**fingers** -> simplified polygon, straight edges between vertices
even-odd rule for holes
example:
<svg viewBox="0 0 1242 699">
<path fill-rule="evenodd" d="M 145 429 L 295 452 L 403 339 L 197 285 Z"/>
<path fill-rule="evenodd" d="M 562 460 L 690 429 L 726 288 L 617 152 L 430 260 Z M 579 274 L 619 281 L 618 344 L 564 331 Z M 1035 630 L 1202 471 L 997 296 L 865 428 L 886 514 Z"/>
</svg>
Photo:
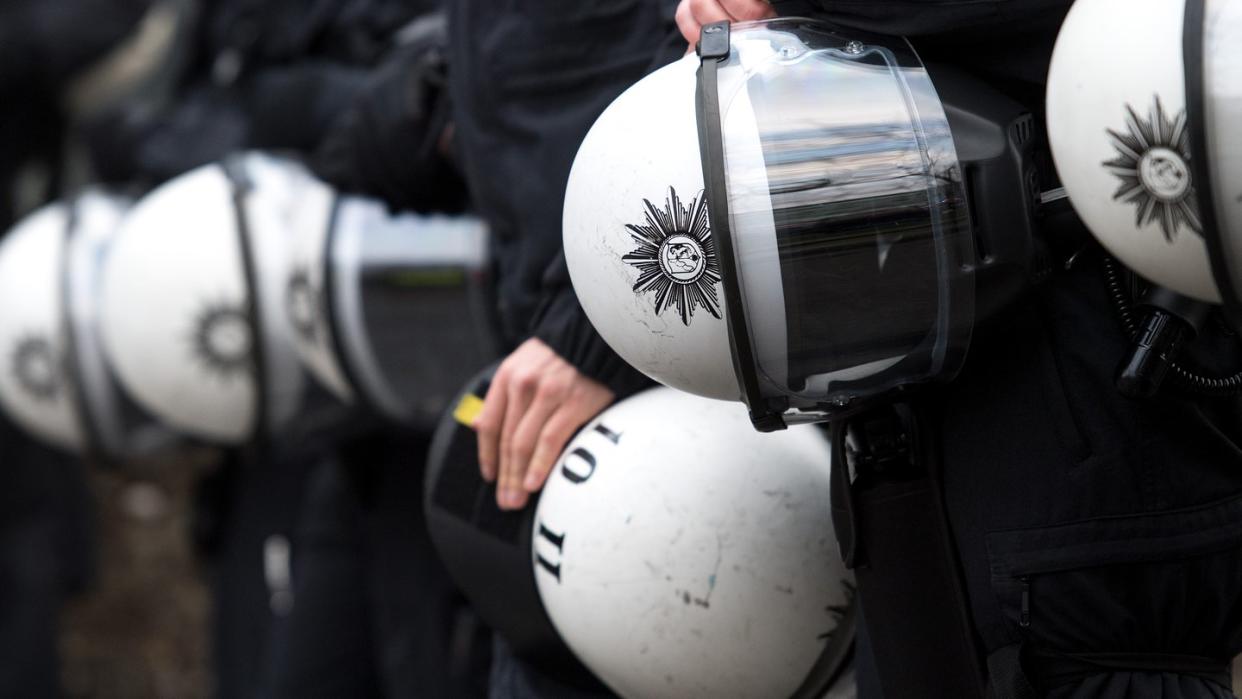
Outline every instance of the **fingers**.
<svg viewBox="0 0 1242 699">
<path fill-rule="evenodd" d="M 613 392 L 603 385 L 576 372 L 571 394 L 548 421 L 540 435 L 523 484 L 527 492 L 535 492 L 543 486 L 558 457 L 574 433 L 603 410 L 615 400 Z"/>
<path fill-rule="evenodd" d="M 589 419 L 583 420 L 568 410 L 559 410 L 548 420 L 539 436 L 536 448 L 532 456 L 523 484 L 525 491 L 533 494 L 542 488 L 555 461 L 576 430 Z"/>
<path fill-rule="evenodd" d="M 682 0 L 678 6 L 675 15 L 675 21 L 678 28 L 682 35 L 688 43 L 691 50 L 698 41 L 701 27 L 699 23 L 694 20 L 690 7 L 690 0 Z"/>
<path fill-rule="evenodd" d="M 692 50 L 699 39 L 702 26 L 717 21 L 733 19 L 721 6 L 718 0 L 681 0 L 675 14 L 675 20 L 680 31 Z"/>
<path fill-rule="evenodd" d="M 725 20 L 731 21 L 735 19 L 725 9 L 719 0 L 685 0 L 689 7 L 690 14 L 693 19 L 700 27 L 715 22 Z"/>
<path fill-rule="evenodd" d="M 503 508 L 519 509 L 527 504 L 527 492 L 523 487 L 524 478 L 541 432 L 549 419 L 563 403 L 574 371 L 569 365 L 559 364 L 543 376 L 527 408 L 520 417 L 509 442 L 502 450 L 502 464 L 497 493 L 497 504 Z"/>
<path fill-rule="evenodd" d="M 531 494 L 541 487 L 558 455 L 575 432 L 613 401 L 614 395 L 607 387 L 585 376 L 540 341 L 530 339 L 506 358 L 497 371 L 474 426 L 478 433 L 480 470 L 487 481 L 496 481 L 496 503 L 502 509 L 519 509 L 525 506 Z"/>
<path fill-rule="evenodd" d="M 764 0 L 681 0 L 675 14 L 675 21 L 680 31 L 692 49 L 699 39 L 702 26 L 719 21 L 726 20 L 731 22 L 757 20 L 775 16 L 775 10 Z"/>
<path fill-rule="evenodd" d="M 719 0 L 723 10 L 728 13 L 733 21 L 750 21 L 774 17 L 776 13 L 770 4 L 762 0 Z"/>
<path fill-rule="evenodd" d="M 513 461 L 513 440 L 519 424 L 526 415 L 533 401 L 540 378 L 540 367 L 527 364 L 516 369 L 509 378 L 505 413 L 502 423 L 499 445 L 499 454 L 500 458 L 497 482 L 497 504 L 503 509 L 520 508 L 520 504 L 510 504 L 524 499 L 520 489 L 521 474 L 515 472 L 516 466 Z"/>
<path fill-rule="evenodd" d="M 493 482 L 497 477 L 502 457 L 501 442 L 503 435 L 506 416 L 509 412 L 509 398 L 514 375 L 521 373 L 528 381 L 531 370 L 557 356 L 546 346 L 537 340 L 529 340 L 520 346 L 501 363 L 494 375 L 488 391 L 484 398 L 484 406 L 473 425 L 477 433 L 478 453 L 481 474 L 486 481 Z"/>
<path fill-rule="evenodd" d="M 590 381 L 592 385 L 561 405 L 559 409 L 547 420 L 539 436 L 523 482 L 524 489 L 531 494 L 542 488 L 559 455 L 575 432 L 583 425 L 592 419 L 614 400 L 613 393 L 601 385 Z"/>
</svg>

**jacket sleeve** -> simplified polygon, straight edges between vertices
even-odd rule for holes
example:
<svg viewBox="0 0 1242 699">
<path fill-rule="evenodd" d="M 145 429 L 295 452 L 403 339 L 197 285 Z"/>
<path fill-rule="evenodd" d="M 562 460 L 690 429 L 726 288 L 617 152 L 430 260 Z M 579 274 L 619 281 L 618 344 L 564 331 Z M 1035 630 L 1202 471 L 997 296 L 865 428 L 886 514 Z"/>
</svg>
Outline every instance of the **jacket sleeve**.
<svg viewBox="0 0 1242 699">
<path fill-rule="evenodd" d="M 446 83 L 447 66 L 439 46 L 409 46 L 390 57 L 356 90 L 353 100 L 319 142 L 311 164 L 318 174 L 342 191 L 378 198 L 396 210 L 459 212 L 465 208 L 468 199 L 466 186 L 444 145 L 452 109 Z"/>
<path fill-rule="evenodd" d="M 532 335 L 541 340 L 585 375 L 605 385 L 621 399 L 654 384 L 651 380 L 629 365 L 609 347 L 591 324 L 580 304 L 570 282 L 564 256 L 562 252 L 546 271 L 544 288 L 550 290 L 534 317 Z"/>
<path fill-rule="evenodd" d="M 561 249 L 546 270 L 542 279 L 542 301 L 532 321 L 532 335 L 543 341 L 585 375 L 606 385 L 620 399 L 654 385 L 653 381 L 628 364 L 607 345 L 588 319 L 572 287 L 564 254 Z M 685 52 L 685 42 L 671 20 L 676 3 L 671 0 L 662 0 L 662 15 L 666 20 L 666 28 L 655 45 L 643 74 L 649 73 L 680 58 Z"/>
</svg>

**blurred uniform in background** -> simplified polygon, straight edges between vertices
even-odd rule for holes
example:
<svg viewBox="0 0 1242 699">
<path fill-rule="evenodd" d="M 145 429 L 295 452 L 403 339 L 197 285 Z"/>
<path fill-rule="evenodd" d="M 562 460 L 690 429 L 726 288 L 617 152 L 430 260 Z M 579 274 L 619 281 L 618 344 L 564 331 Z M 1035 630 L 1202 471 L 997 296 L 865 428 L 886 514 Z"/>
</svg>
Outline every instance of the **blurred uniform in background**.
<svg viewBox="0 0 1242 699">
<path fill-rule="evenodd" d="M 138 23 L 151 0 L 71 0 L 51 4 L 34 0 L 9 0 L 0 6 L 0 111 L 0 227 L 7 229 L 17 217 L 55 195 L 61 167 L 61 148 L 64 141 L 66 89 L 80 72 L 128 35 Z"/>
<path fill-rule="evenodd" d="M 463 696 L 465 671 L 453 674 L 446 656 L 456 599 L 422 533 L 420 460 L 425 449 L 420 434 L 350 411 L 323 394 L 284 432 L 226 452 L 220 467 L 205 479 L 198 494 L 195 536 L 211 564 L 215 603 L 213 644 L 220 696 L 384 695 Z M 192 22 L 176 58 L 180 72 L 168 94 L 142 94 L 91 116 L 82 129 L 94 176 L 110 183 L 149 187 L 245 148 L 289 152 L 304 158 L 339 191 L 381 197 L 391 208 L 460 212 L 466 199 L 463 187 L 443 155 L 442 136 L 448 113 L 433 85 L 444 73 L 430 70 L 443 41 L 444 18 L 428 14 L 438 3 L 419 0 L 316 0 L 311 2 L 231 0 L 189 7 Z"/>
<path fill-rule="evenodd" d="M 88 583 L 93 571 L 93 548 L 89 531 L 92 510 L 81 463 L 30 439 L 0 415 L 0 458 L 5 480 L 0 515 L 0 696 L 49 697 L 59 694 L 57 651 L 58 619 L 62 600 Z M 16 218 L 54 195 L 62 173 L 62 147 L 65 137 L 65 90 L 78 74 L 131 32 L 147 6 L 146 0 L 72 0 L 50 3 L 33 0 L 10 0 L 0 6 L 0 230 L 7 230 Z"/>
</svg>

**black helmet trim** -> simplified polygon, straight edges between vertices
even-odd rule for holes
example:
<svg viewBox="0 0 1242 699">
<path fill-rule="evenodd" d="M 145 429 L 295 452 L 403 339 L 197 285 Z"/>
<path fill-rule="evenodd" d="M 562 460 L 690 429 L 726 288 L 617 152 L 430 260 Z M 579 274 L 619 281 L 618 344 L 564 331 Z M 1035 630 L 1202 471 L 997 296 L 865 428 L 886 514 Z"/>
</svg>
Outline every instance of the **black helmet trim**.
<svg viewBox="0 0 1242 699">
<path fill-rule="evenodd" d="M 724 312 L 729 334 L 733 363 L 752 422 L 759 431 L 772 431 L 786 428 L 782 413 L 767 405 L 760 390 L 753 343 L 742 299 L 737 266 L 730 226 L 717 73 L 719 63 L 729 57 L 731 50 L 729 21 L 721 21 L 704 26 L 696 49 L 701 61 L 697 74 L 696 103 L 699 141 L 707 204 L 722 273 L 721 279 L 724 295 Z"/>
<path fill-rule="evenodd" d="M 358 365 L 358 360 L 345 339 L 349 330 L 344 323 L 345 309 L 337 307 L 342 296 L 337 266 L 334 262 L 336 250 L 340 240 L 340 218 L 342 214 L 342 196 L 338 194 L 333 196 L 332 211 L 328 216 L 328 232 L 324 237 L 323 274 L 323 293 L 319 300 L 324 326 L 328 331 L 328 340 L 337 359 L 337 365 L 346 383 L 354 393 L 354 399 L 363 410 L 374 416 L 391 417 L 393 411 L 385 411 L 383 402 L 375 396 L 375 381 L 365 381 L 364 372 Z"/>
<path fill-rule="evenodd" d="M 65 225 L 62 235 L 62 253 L 59 268 L 61 292 L 61 320 L 64 351 L 59 361 L 70 383 L 70 403 L 73 414 L 83 434 L 86 453 L 94 457 L 105 452 L 105 443 L 90 405 L 84 396 L 85 378 L 79 362 L 79 344 L 72 316 L 72 302 L 71 245 L 80 215 L 78 197 L 73 197 L 68 204 Z"/>
<path fill-rule="evenodd" d="M 263 333 L 260 294 L 258 282 L 256 254 L 252 244 L 247 205 L 247 200 L 254 187 L 242 157 L 227 157 L 220 165 L 229 182 L 246 292 L 245 315 L 250 337 L 250 367 L 254 382 L 253 422 L 257 439 L 264 440 L 269 436 L 272 425 L 267 412 L 268 396 L 266 340 Z"/>
<path fill-rule="evenodd" d="M 1185 74 L 1186 112 L 1190 143 L 1190 156 L 1188 165 L 1199 201 L 1201 234 L 1207 248 L 1210 267 L 1220 295 L 1225 314 L 1233 327 L 1242 329 L 1242 298 L 1230 268 L 1229 259 L 1217 216 L 1215 183 L 1211 175 L 1206 92 L 1206 54 L 1205 27 L 1207 19 L 1206 0 L 1186 0 L 1183 29 L 1183 63 Z"/>
<path fill-rule="evenodd" d="M 352 391 L 358 406 L 371 415 L 379 418 L 401 422 L 404 412 L 400 398 L 387 389 L 377 368 L 368 364 L 367 338 L 364 319 L 365 311 L 360 298 L 353 299 L 347 298 L 347 293 L 362 293 L 352 287 L 351 282 L 360 284 L 361 262 L 341 253 L 345 238 L 342 234 L 343 199 L 338 193 L 334 198 L 324 243 L 323 266 L 323 311 L 332 350 L 342 375 Z M 350 327 L 349 318 L 354 318 L 358 325 Z M 349 260 L 350 264 L 342 269 L 343 260 Z"/>
<path fill-rule="evenodd" d="M 832 52 L 882 62 L 889 70 L 914 71 L 897 77 L 904 112 L 911 119 L 909 143 L 918 153 L 927 189 L 891 191 L 883 213 L 901 224 L 917 210 L 930 217 L 919 235 L 892 237 L 917 257 L 901 256 L 903 260 L 921 259 L 921 274 L 910 278 L 936 287 L 922 307 L 910 305 L 906 315 L 893 317 L 889 335 L 868 350 L 850 332 L 836 338 L 830 355 L 841 354 L 831 363 L 846 364 L 834 367 L 810 358 L 824 328 L 813 322 L 804 326 L 811 334 L 783 348 L 785 369 L 772 374 L 771 349 L 759 344 L 769 333 L 756 333 L 766 325 L 764 305 L 749 310 L 743 288 L 748 273 L 740 262 L 747 249 L 733 216 L 719 78 L 736 50 L 727 21 L 705 26 L 697 48 L 700 64 L 696 79 L 696 113 L 703 182 L 719 264 L 732 362 L 743 401 L 747 404 L 753 425 L 762 432 L 782 429 L 788 424 L 844 417 L 881 400 L 889 400 L 915 385 L 949 378 L 961 363 L 973 316 L 973 273 L 978 269 L 957 153 L 942 101 L 918 57 L 903 38 L 899 49 L 892 45 L 893 37 L 868 36 L 866 43 L 831 32 L 844 44 Z M 816 293 L 800 280 L 815 272 L 791 259 L 791 268 L 781 267 L 787 313 L 791 303 L 804 314 L 823 305 L 788 297 L 791 287 Z M 758 24 L 780 24 L 793 29 L 835 29 L 812 20 L 786 18 Z M 775 224 L 794 232 L 807 227 L 796 221 Z M 796 389 L 782 373 L 796 373 L 803 384 Z M 798 334 L 786 316 L 787 344 Z M 930 256 L 918 252 L 918 247 L 931 247 Z M 807 380 L 825 382 L 821 391 Z M 911 195 L 916 195 L 918 207 L 911 208 Z"/>
<path fill-rule="evenodd" d="M 341 326 L 339 313 L 336 304 L 339 282 L 333 262 L 333 254 L 338 236 L 342 199 L 339 193 L 334 193 L 327 225 L 328 229 L 324 237 L 324 253 L 321 258 L 323 284 L 319 304 L 332 352 L 335 356 L 337 365 L 345 381 L 352 391 L 356 402 L 368 413 L 374 415 L 383 415 L 380 407 L 364 387 L 351 359 L 351 355 L 344 341 L 344 330 Z"/>
</svg>

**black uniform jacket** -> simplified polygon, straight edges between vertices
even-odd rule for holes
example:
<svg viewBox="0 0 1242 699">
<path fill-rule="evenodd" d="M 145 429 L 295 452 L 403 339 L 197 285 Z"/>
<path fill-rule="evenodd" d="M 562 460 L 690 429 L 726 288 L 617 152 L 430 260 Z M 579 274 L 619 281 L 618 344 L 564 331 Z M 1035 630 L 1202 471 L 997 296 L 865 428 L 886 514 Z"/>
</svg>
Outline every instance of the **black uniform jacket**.
<svg viewBox="0 0 1242 699">
<path fill-rule="evenodd" d="M 368 90 L 375 88 L 376 74 L 390 54 L 394 35 L 414 19 L 438 8 L 436 0 L 215 0 L 201 4 L 192 31 L 175 56 L 180 71 L 172 94 L 155 99 L 137 99 L 94 119 L 87 127 L 87 141 L 98 176 L 106 182 L 156 184 L 237 150 L 250 148 L 312 152 L 338 124 L 342 115 Z"/>
<path fill-rule="evenodd" d="M 536 335 L 585 373 L 623 395 L 643 385 L 644 379 L 620 360 L 595 333 L 574 297 L 560 252 L 563 199 L 569 171 L 580 142 L 597 117 L 615 97 L 650 70 L 681 55 L 686 47 L 672 23 L 674 0 L 604 0 L 597 2 L 567 2 L 499 0 L 456 0 L 450 7 L 450 76 L 458 154 L 476 206 L 492 228 L 498 280 L 499 314 L 510 344 Z"/>
<path fill-rule="evenodd" d="M 1041 697 L 1230 697 L 1219 676 L 1242 647 L 1242 425 L 1235 400 L 1186 397 L 1168 390 L 1155 399 L 1134 401 L 1119 396 L 1112 377 L 1129 344 L 1107 296 L 1098 248 L 1084 239 L 1071 265 L 1003 314 L 978 326 L 962 375 L 928 402 L 938 417 L 948 515 L 965 574 L 974 625 L 993 661 L 992 689 L 996 696 L 1016 696 L 1014 687 L 1029 682 Z M 1022 100 L 1041 118 L 1043 88 L 1056 31 L 1070 0 L 931 0 L 898 2 L 817 0 L 818 13 L 844 25 L 908 37 L 927 61 L 953 64 Z M 1239 369 L 1241 355 L 1237 339 L 1214 320 L 1195 342 L 1191 355 L 1218 375 Z"/>
</svg>

